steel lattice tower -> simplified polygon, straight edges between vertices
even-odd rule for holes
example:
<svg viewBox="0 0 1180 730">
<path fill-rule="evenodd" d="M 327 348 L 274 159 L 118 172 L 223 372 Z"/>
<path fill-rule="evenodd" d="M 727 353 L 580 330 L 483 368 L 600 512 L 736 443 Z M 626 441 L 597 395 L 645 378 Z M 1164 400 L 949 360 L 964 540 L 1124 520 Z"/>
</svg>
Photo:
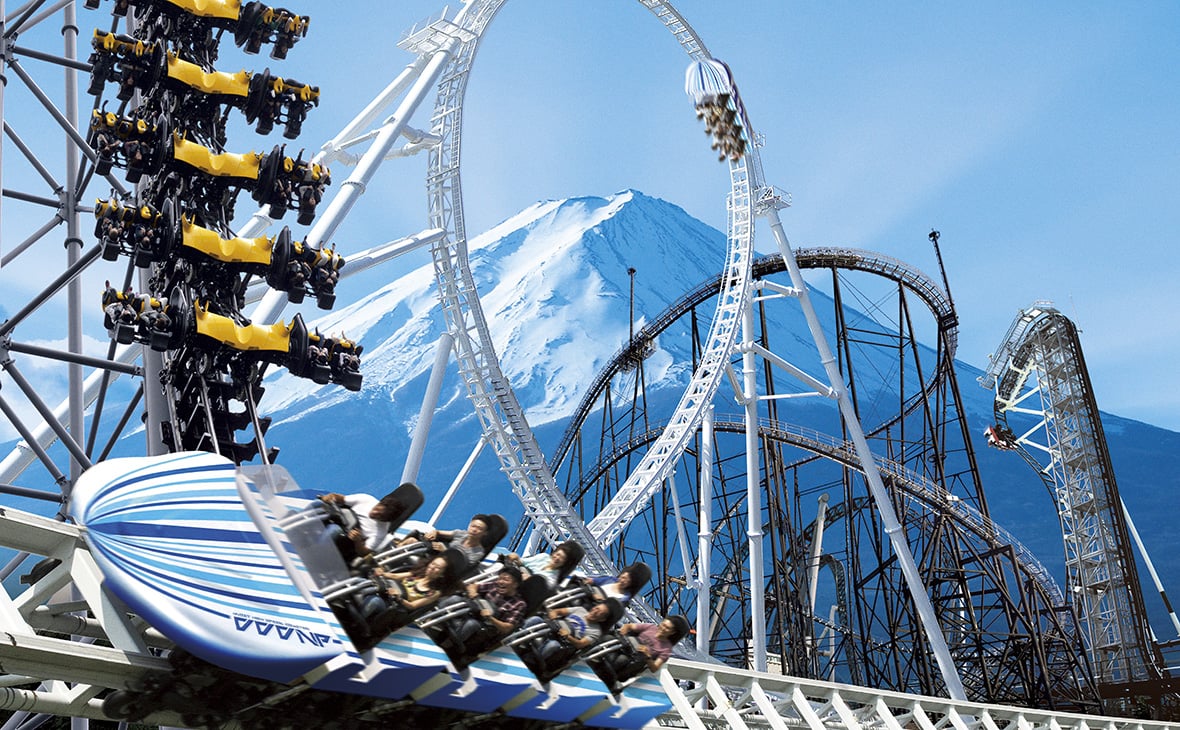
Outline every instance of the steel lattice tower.
<svg viewBox="0 0 1180 730">
<path fill-rule="evenodd" d="M 1117 696 L 1118 689 L 1161 678 L 1161 662 L 1147 620 L 1130 536 L 1097 406 L 1090 383 L 1076 327 L 1068 318 L 1046 303 L 1039 303 L 1019 313 L 981 382 L 996 389 L 995 410 L 998 422 L 1008 429 L 1018 425 L 1023 432 L 1019 437 L 1012 435 L 1013 443 L 1039 472 L 1055 499 L 1064 541 L 1067 593 L 1077 608 L 1098 682 L 1104 686 L 1104 695 Z"/>
</svg>

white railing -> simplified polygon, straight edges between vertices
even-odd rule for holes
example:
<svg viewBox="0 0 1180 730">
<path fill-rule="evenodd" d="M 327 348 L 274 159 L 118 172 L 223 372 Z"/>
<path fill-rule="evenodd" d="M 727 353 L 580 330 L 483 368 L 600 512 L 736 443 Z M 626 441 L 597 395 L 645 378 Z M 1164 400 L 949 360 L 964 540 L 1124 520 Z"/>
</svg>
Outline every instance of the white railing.
<svg viewBox="0 0 1180 730">
<path fill-rule="evenodd" d="M 1134 730 L 1180 728 L 1178 723 L 1098 716 L 1031 708 L 958 701 L 750 671 L 673 659 L 660 674 L 660 681 L 673 703 L 673 710 L 658 718 L 659 726 L 701 729 L 710 728 L 806 728 L 822 730 L 830 728 L 884 728 L 888 730 Z"/>
</svg>

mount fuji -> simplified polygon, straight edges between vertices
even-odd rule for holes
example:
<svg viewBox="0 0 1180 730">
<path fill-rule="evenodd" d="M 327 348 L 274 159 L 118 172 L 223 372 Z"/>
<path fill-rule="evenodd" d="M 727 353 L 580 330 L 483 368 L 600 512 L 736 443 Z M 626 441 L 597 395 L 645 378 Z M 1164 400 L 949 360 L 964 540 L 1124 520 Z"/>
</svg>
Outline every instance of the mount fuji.
<svg viewBox="0 0 1180 730">
<path fill-rule="evenodd" d="M 592 379 L 633 332 L 721 269 L 726 236 L 674 205 L 631 189 L 604 197 L 583 197 L 538 202 L 469 241 L 469 261 L 497 354 L 543 450 L 549 456 Z M 274 419 L 266 441 L 281 448 L 280 460 L 305 488 L 382 493 L 397 486 L 443 326 L 430 264 L 403 275 L 348 306 L 308 324 L 325 333 L 341 333 L 362 344 L 363 389 L 356 394 L 331 385 L 319 386 L 278 371 L 268 377 L 260 409 Z M 1170 548 L 1171 521 L 1180 477 L 1171 467 L 1172 455 L 1180 451 L 1180 433 L 1103 413 L 1103 423 L 1122 494 L 1166 587 L 1180 578 L 1180 558 Z M 1060 532 L 1053 503 L 1038 477 L 1018 458 L 979 445 L 976 452 L 992 516 L 1027 545 L 1061 580 L 1063 559 Z M 418 482 L 428 497 L 420 516 L 429 517 L 481 438 L 481 429 L 452 363 L 445 377 Z M 470 513 L 495 509 L 515 521 L 522 511 L 490 450 L 483 452 L 441 518 L 447 524 L 463 522 Z M 644 363 L 649 396 L 675 400 L 691 375 L 676 349 L 689 344 L 663 340 Z M 980 434 L 992 420 L 992 393 L 973 385 L 979 369 L 957 360 L 963 408 L 972 434 Z M 779 323 L 794 341 L 811 343 L 802 314 Z M 1154 589 L 1145 586 L 1150 611 L 1163 616 Z M 813 289 L 813 300 L 827 299 Z"/>
<path fill-rule="evenodd" d="M 602 365 L 630 336 L 630 252 L 641 246 L 644 285 L 634 291 L 635 328 L 713 274 L 725 248 L 725 235 L 687 215 L 681 208 L 633 190 L 606 197 L 586 197 L 537 203 L 468 242 L 469 261 L 504 375 L 509 379 L 543 448 L 555 444 L 571 412 Z M 357 394 L 329 385 L 319 386 L 280 372 L 269 377 L 260 408 L 275 421 L 267 436 L 268 445 L 331 442 L 365 458 L 334 463 L 328 475 L 322 469 L 324 453 L 319 449 L 284 450 L 279 460 L 306 486 L 340 489 L 340 481 L 378 493 L 399 478 L 443 326 L 436 295 L 432 268 L 428 265 L 401 276 L 350 305 L 308 324 L 328 334 L 341 332 L 363 345 L 364 387 Z M 418 480 L 427 494 L 427 507 L 442 494 L 482 434 L 457 373 L 448 372 L 432 423 L 429 449 Z M 473 471 L 478 490 L 463 488 L 453 507 L 456 521 L 467 504 L 506 500 L 505 513 L 521 513 L 493 457 L 484 455 Z M 649 377 L 671 391 L 691 374 L 659 352 L 645 363 Z"/>
</svg>

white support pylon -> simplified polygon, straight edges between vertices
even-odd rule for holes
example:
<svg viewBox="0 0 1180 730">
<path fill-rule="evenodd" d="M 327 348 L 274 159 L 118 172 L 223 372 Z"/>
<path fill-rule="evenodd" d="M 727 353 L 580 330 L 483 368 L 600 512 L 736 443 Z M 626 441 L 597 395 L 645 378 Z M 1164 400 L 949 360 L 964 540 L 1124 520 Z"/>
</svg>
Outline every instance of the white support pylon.
<svg viewBox="0 0 1180 730">
<path fill-rule="evenodd" d="M 786 265 L 827 376 L 835 394 L 844 423 L 861 464 L 865 478 L 902 571 L 948 692 L 951 699 L 966 700 L 966 693 L 930 600 L 876 464 L 844 382 L 843 377 L 817 316 L 775 206 L 768 206 L 764 212 L 770 222 L 775 241 Z"/>
</svg>

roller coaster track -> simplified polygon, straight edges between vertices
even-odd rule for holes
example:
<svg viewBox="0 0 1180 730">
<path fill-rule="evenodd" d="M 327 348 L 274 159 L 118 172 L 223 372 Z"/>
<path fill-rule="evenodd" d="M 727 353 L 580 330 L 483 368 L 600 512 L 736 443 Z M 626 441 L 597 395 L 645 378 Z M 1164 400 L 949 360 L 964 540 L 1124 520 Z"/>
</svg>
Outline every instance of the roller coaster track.
<svg viewBox="0 0 1180 730">
<path fill-rule="evenodd" d="M 453 24 L 468 36 L 453 36 L 438 53 L 453 54 L 439 87 L 432 132 L 443 141 L 431 152 L 427 179 L 431 225 L 449 232 L 446 238 L 432 247 L 440 299 L 452 338 L 460 372 L 485 433 L 525 509 L 525 517 L 552 542 L 573 538 L 587 546 L 586 566 L 599 572 L 614 570 L 600 546 L 617 535 L 633 503 L 651 495 L 700 421 L 703 404 L 709 400 L 723 376 L 723 366 L 736 341 L 740 308 L 749 296 L 753 209 L 746 155 L 730 163 L 729 231 L 725 281 L 705 352 L 668 429 L 627 483 L 618 504 L 612 505 L 588 525 L 579 520 L 554 481 L 523 411 L 499 365 L 467 261 L 459 162 L 464 91 L 480 38 L 504 0 L 468 3 Z M 673 34 L 692 59 L 706 58 L 705 45 L 669 3 L 643 2 Z M 406 47 L 415 49 L 424 41 L 411 37 Z"/>
<path fill-rule="evenodd" d="M 934 481 L 935 476 L 922 476 L 898 462 L 875 456 L 876 466 L 887 483 L 922 481 L 924 499 L 911 498 L 914 508 L 906 514 L 937 514 L 960 529 L 978 536 L 978 554 L 992 556 L 970 560 L 996 583 L 982 590 L 971 590 L 974 595 L 1002 596 L 1007 603 L 993 614 L 1006 616 L 997 623 L 980 622 L 975 625 L 981 637 L 991 632 L 989 640 L 1019 644 L 1006 637 L 1027 636 L 1049 648 L 1039 669 L 1042 677 L 1087 677 L 1090 673 L 1078 664 L 1085 661 L 1085 653 L 1076 625 L 1050 576 L 1030 552 L 1004 532 L 998 540 L 995 526 L 983 512 Z M 628 417 L 605 413 L 616 406 L 614 388 L 607 385 L 618 373 L 636 371 L 652 344 L 675 323 L 716 292 L 721 279 L 717 277 L 698 286 L 659 314 L 607 361 L 572 416 L 552 462 L 555 472 L 567 459 L 578 462 L 567 466 L 566 495 L 586 513 L 592 514 L 592 505 L 628 467 L 633 455 L 642 453 L 658 430 L 627 434 Z M 922 301 L 938 325 L 940 348 L 929 378 L 923 378 L 918 393 L 909 392 L 897 413 L 872 426 L 873 433 L 885 433 L 929 399 L 933 399 L 945 379 L 950 380 L 958 323 L 951 304 L 941 288 L 921 272 L 893 258 L 868 251 L 842 248 L 801 249 L 795 256 L 801 268 L 830 268 L 865 272 L 897 283 Z M 759 418 L 757 441 L 797 446 L 813 455 L 792 463 L 784 463 L 777 447 L 766 446 L 767 460 L 775 453 L 774 474 L 786 473 L 810 461 L 823 458 L 855 469 L 852 444 L 829 442 L 827 438 L 793 438 L 788 435 L 803 428 L 783 425 L 780 419 Z M 662 523 L 658 515 L 643 515 L 642 522 L 655 532 L 649 547 L 642 532 L 626 537 L 630 558 L 652 560 L 661 565 L 671 558 L 660 553 L 658 532 Z M 1078 693 L 1079 685 L 1071 678 L 1055 684 L 1055 700 L 1033 692 L 1038 701 L 1078 702 L 1082 706 L 1094 706 L 1097 690 L 1085 680 L 1086 689 Z M 946 551 L 932 552 L 921 559 L 926 580 L 938 583 L 940 570 L 950 574 L 963 567 Z M 785 269 L 782 257 L 773 255 L 756 259 L 753 269 L 756 282 Z M 796 564 L 806 561 L 800 541 L 810 541 L 814 527 L 794 527 L 788 540 Z M 622 425 L 621 432 L 587 435 L 589 412 L 601 407 L 605 430 L 608 421 Z M 983 673 L 992 672 L 993 686 L 1005 685 L 998 677 L 1009 670 L 982 651 L 974 656 Z M 782 631 L 784 647 L 809 642 L 808 636 L 793 634 L 795 625 L 782 620 L 769 630 Z M 714 423 L 714 432 L 741 433 L 741 425 L 735 422 Z M 569 455 L 575 439 L 598 443 L 599 455 L 592 446 L 580 447 L 576 456 Z M 631 423 L 645 429 L 653 428 L 647 414 L 630 418 Z M 1026 577 L 1008 583 L 999 577 L 1012 568 Z M 786 595 L 806 587 L 809 582 L 801 578 L 784 589 Z M 676 499 L 674 486 L 667 485 L 662 509 L 667 512 L 669 500 Z M 946 630 L 953 633 L 954 610 L 941 613 L 948 622 Z M 767 529 L 775 533 L 788 527 L 775 525 L 775 518 L 770 515 Z M 768 492 L 775 477 L 768 462 L 765 480 Z M 971 649 L 955 654 L 961 670 Z M 789 560 L 775 569 L 775 574 L 793 569 Z M 681 464 L 682 474 L 696 473 L 693 464 Z M 838 501 L 829 514 L 835 515 L 848 506 Z M 732 570 L 732 561 L 745 557 L 745 552 L 726 557 Z M 696 513 L 691 503 L 679 509 L 685 514 Z M 859 641 L 873 643 L 867 629 Z M 1032 599 L 1026 588 L 1040 585 Z M 863 507 L 872 504 L 861 497 L 855 501 Z M 636 392 L 647 391 L 650 386 L 635 385 Z M 1026 689 L 1038 685 L 1036 681 L 1023 684 Z M 1042 607 L 1034 611 L 1029 607 L 1034 603 Z M 940 500 L 929 497 L 936 494 L 945 496 Z M 715 532 L 709 541 L 718 541 Z M 920 536 L 914 544 L 925 542 Z M 722 481 L 735 479 L 731 474 Z"/>
<path fill-rule="evenodd" d="M 452 24 L 470 34 L 463 38 L 437 25 L 420 33 L 436 58 L 455 54 L 440 84 L 432 132 L 442 142 L 431 151 L 427 182 L 432 226 L 451 234 L 432 248 L 439 294 L 462 378 L 482 426 L 536 533 L 553 541 L 572 537 L 587 548 L 585 563 L 589 569 L 612 572 L 603 546 L 615 541 L 642 506 L 651 500 L 702 422 L 738 341 L 739 330 L 749 313 L 755 208 L 768 217 L 791 275 L 837 402 L 865 463 L 866 477 L 930 642 L 946 687 L 954 698 L 964 694 L 907 545 L 895 533 L 896 519 L 871 460 L 871 453 L 815 315 L 776 212 L 783 204 L 769 188 L 752 189 L 753 178 L 761 179 L 759 158 L 752 144 L 747 153 L 729 156 L 728 245 L 717 309 L 697 365 L 667 427 L 635 467 L 609 503 L 586 524 L 579 520 L 556 484 L 509 383 L 502 375 L 467 262 L 459 167 L 462 103 L 467 80 L 480 37 L 503 1 L 477 2 L 465 5 Z M 709 64 L 703 43 L 668 3 L 645 5 L 671 29 L 694 62 Z M 746 131 L 753 129 L 731 79 L 726 97 Z M 412 38 L 402 46 L 409 50 L 422 49 L 423 43 Z M 761 635 L 755 634 L 754 654 L 762 655 Z M 434 40 L 440 32 L 446 40 Z"/>
<path fill-rule="evenodd" d="M 960 498 L 895 461 L 877 455 L 875 465 L 887 482 L 894 500 L 908 502 L 906 530 L 922 532 L 957 530 L 974 546 L 963 550 L 977 555 L 971 562 L 985 567 L 983 582 L 969 590 L 971 610 L 994 616 L 988 620 L 963 621 L 961 614 L 967 604 L 957 592 L 942 596 L 938 605 L 948 634 L 961 637 L 950 646 L 963 675 L 974 679 L 966 684 L 972 697 L 995 695 L 999 687 L 1051 684 L 1043 701 L 1081 707 L 1094 707 L 1098 693 L 1091 680 L 1082 638 L 1069 607 L 1051 573 L 1017 538 Z M 796 447 L 856 470 L 863 468 L 852 444 L 807 427 L 761 419 L 758 438 Z M 658 425 L 613 449 L 587 468 L 579 492 L 585 491 L 585 485 L 596 483 L 618 462 L 651 443 L 660 432 Z M 962 568 L 933 552 L 919 554 L 930 585 Z M 783 556 L 780 571 L 805 563 L 815 531 L 813 526 L 803 530 L 790 558 Z M 850 517 L 851 510 L 872 509 L 872 502 L 863 497 L 853 506 L 841 501 L 828 510 L 829 522 Z M 1034 651 L 1015 651 L 1002 661 L 997 646 L 1018 635 L 1037 647 Z M 746 429 L 741 418 L 716 415 L 713 431 L 740 434 Z M 1010 556 L 1010 569 L 1020 576 L 1009 588 L 1001 576 L 1005 569 L 990 562 L 1000 555 Z M 807 636 L 783 637 L 783 645 L 807 642 Z M 860 653 L 870 651 L 871 640 L 861 637 Z M 925 540 L 910 538 L 915 545 Z M 1029 682 L 1028 675 L 1040 678 Z"/>
<path fill-rule="evenodd" d="M 661 437 L 649 448 L 610 501 L 587 524 L 578 519 L 553 478 L 519 404 L 498 363 L 467 262 L 459 166 L 463 96 L 480 37 L 503 0 L 475 1 L 463 7 L 453 25 L 470 34 L 463 38 L 437 25 L 402 46 L 410 50 L 429 48 L 436 58 L 455 54 L 440 84 L 431 133 L 442 141 L 431 153 L 427 178 L 431 225 L 450 234 L 432 248 L 440 299 L 464 384 L 483 428 L 536 533 L 554 541 L 572 537 L 587 548 L 585 563 L 591 569 L 608 572 L 611 566 L 603 547 L 613 542 L 662 485 L 703 420 L 738 343 L 739 330 L 750 317 L 754 213 L 767 215 L 792 279 L 835 398 L 865 467 L 865 474 L 948 691 L 954 697 L 963 697 L 963 688 L 938 627 L 908 546 L 897 534 L 896 521 L 846 389 L 826 342 L 776 211 L 785 204 L 762 182 L 760 159 L 753 144 L 745 154 L 729 155 L 730 193 L 728 199 L 727 249 L 716 311 L 694 371 Z M 703 43 L 669 3 L 647 3 L 647 7 L 671 30 L 694 63 L 711 65 Z M 728 80 L 725 97 L 745 130 L 753 130 L 732 79 Z M 756 631 L 752 648 L 761 663 L 763 635 Z M 760 591 L 754 601 L 761 607 Z"/>
<path fill-rule="evenodd" d="M 860 271 L 885 277 L 901 284 L 919 296 L 940 323 L 940 334 L 947 345 L 935 370 L 936 376 L 927 383 L 925 392 L 911 396 L 911 403 L 915 405 L 935 390 L 953 361 L 957 343 L 957 320 L 952 306 L 940 286 L 922 272 L 897 259 L 872 251 L 851 248 L 821 247 L 799 249 L 794 253 L 801 269 L 832 268 Z M 686 313 L 719 292 L 724 276 L 719 275 L 686 293 L 638 331 L 632 339 L 611 356 L 592 382 L 569 420 L 571 425 L 564 433 L 550 460 L 550 468 L 555 469 L 566 457 L 577 435 L 578 425 L 583 423 L 600 398 L 608 381 L 636 359 L 636 351 L 655 338 Z M 754 259 L 752 272 L 755 280 L 784 271 L 786 267 L 780 254 L 772 254 Z"/>
<path fill-rule="evenodd" d="M 1050 573 L 1031 552 L 1004 528 L 923 476 L 890 459 L 876 455 L 874 460 L 880 472 L 891 479 L 891 485 L 910 498 L 941 513 L 950 515 L 993 548 L 1012 546 L 1023 568 L 1056 607 L 1064 604 L 1063 593 Z M 760 419 L 759 432 L 766 437 L 801 448 L 857 470 L 860 463 L 852 444 L 807 427 Z M 652 429 L 618 445 L 585 472 L 584 484 L 593 483 L 628 454 L 652 442 L 662 429 Z M 744 425 L 740 418 L 717 415 L 714 422 L 714 430 L 721 432 L 742 433 Z"/>
<path fill-rule="evenodd" d="M 1018 314 L 979 383 L 995 392 L 994 410 L 998 425 L 1009 429 L 1023 416 L 1022 433 L 1010 442 L 1043 479 L 1056 503 L 1065 546 L 1066 592 L 1076 604 L 1098 680 L 1108 690 L 1161 679 L 1163 667 L 1148 624 L 1130 538 L 1098 409 L 1075 325 L 1047 302 L 1038 302 Z M 1024 429 L 1031 416 L 1034 423 Z"/>
</svg>

